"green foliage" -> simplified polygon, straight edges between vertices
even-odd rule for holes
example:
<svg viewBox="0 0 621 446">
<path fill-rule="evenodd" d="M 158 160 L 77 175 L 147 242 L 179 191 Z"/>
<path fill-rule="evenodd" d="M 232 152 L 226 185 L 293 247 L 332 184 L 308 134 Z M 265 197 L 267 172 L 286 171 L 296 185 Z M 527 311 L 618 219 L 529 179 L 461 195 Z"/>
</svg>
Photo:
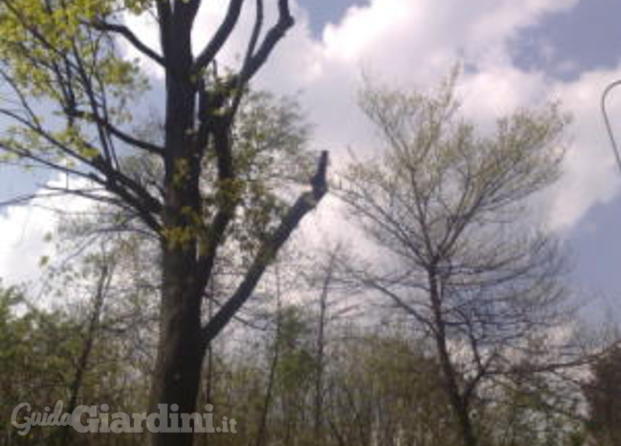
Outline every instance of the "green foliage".
<svg viewBox="0 0 621 446">
<path fill-rule="evenodd" d="M 0 437 L 11 436 L 17 444 L 53 444 L 51 437 L 59 433 L 53 428 L 35 428 L 25 437 L 17 436 L 9 423 L 13 409 L 20 403 L 29 403 L 34 411 L 41 411 L 61 401 L 66 412 L 72 395 L 77 366 L 84 351 L 90 308 L 84 313 L 84 309 L 74 305 L 65 309 L 52 310 L 34 307 L 18 288 L 0 288 L 0 418 L 5 422 L 0 428 Z M 132 364 L 123 355 L 125 351 L 124 342 L 104 331 L 97 338 L 88 360 L 77 399 L 78 404 L 100 404 L 104 402 L 120 410 L 139 411 L 143 406 L 141 387 L 144 387 L 145 377 L 137 379 L 135 371 L 131 369 Z M 72 287 L 64 287 L 65 293 Z"/>
<path fill-rule="evenodd" d="M 3 0 L 0 4 L 0 30 L 4 38 L 0 42 L 0 57 L 9 77 L 25 88 L 24 93 L 61 100 L 57 82 L 62 79 L 71 82 L 70 76 L 97 76 L 111 88 L 124 93 L 139 85 L 135 66 L 131 62 L 125 61 L 116 54 L 112 43 L 87 25 L 96 20 L 101 20 L 118 13 L 122 2 L 107 0 L 75 0 L 71 2 L 34 0 Z M 80 104 L 88 93 L 77 88 L 78 84 L 76 79 L 75 99 Z M 140 10 L 139 4 L 145 5 L 150 2 L 134 1 L 127 4 L 137 12 Z"/>
<path fill-rule="evenodd" d="M 2 396 L 0 404 L 0 417 L 4 420 L 10 420 L 13 408 L 22 401 L 40 409 L 66 397 L 67 388 L 72 376 L 73 366 L 72 360 L 77 356 L 82 340 L 76 331 L 80 329 L 76 324 L 60 312 L 44 312 L 28 308 L 22 294 L 14 288 L 0 290 L 0 383 L 0 392 Z M 42 432 L 33 432 L 36 437 Z"/>
<path fill-rule="evenodd" d="M 143 1 L 75 0 L 68 2 L 56 0 L 1 0 L 0 5 L 0 87 L 3 100 L 1 112 L 19 123 L 0 137 L 0 145 L 15 156 L 19 153 L 34 153 L 50 162 L 73 168 L 80 157 L 89 160 L 100 154 L 100 149 L 93 146 L 92 133 L 95 128 L 91 117 L 81 116 L 81 125 L 71 114 L 79 110 L 106 106 L 105 117 L 110 123 L 121 124 L 131 118 L 126 109 L 127 101 L 134 98 L 147 88 L 146 78 L 140 73 L 136 63 L 121 57 L 112 38 L 91 25 L 95 22 L 117 16 L 126 8 L 138 12 L 151 3 Z M 4 108 L 5 103 L 19 104 L 22 109 Z M 45 114 L 50 117 L 46 123 L 39 109 L 45 103 Z"/>
<path fill-rule="evenodd" d="M 239 250 L 249 260 L 260 242 L 276 227 L 284 213 L 292 192 L 296 192 L 296 186 L 308 184 L 313 164 L 313 153 L 309 152 L 306 146 L 308 130 L 307 125 L 297 103 L 291 98 L 278 98 L 266 92 L 252 92 L 244 99 L 233 129 L 233 144 L 237 155 L 235 168 L 239 173 L 239 180 L 232 191 L 242 197 L 237 219 L 232 225 L 231 232 L 239 245 Z"/>
</svg>

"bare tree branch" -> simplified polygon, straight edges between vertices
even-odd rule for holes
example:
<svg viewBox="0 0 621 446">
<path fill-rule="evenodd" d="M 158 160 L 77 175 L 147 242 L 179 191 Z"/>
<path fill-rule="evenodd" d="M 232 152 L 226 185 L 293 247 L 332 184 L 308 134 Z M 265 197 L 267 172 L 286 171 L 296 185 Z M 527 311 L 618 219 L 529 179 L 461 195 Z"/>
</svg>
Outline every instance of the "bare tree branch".
<svg viewBox="0 0 621 446">
<path fill-rule="evenodd" d="M 326 172 L 328 160 L 328 152 L 324 151 L 321 155 L 312 185 L 312 191 L 303 193 L 290 208 L 278 227 L 272 234 L 260 247 L 252 264 L 249 268 L 244 278 L 233 295 L 219 310 L 203 328 L 203 341 L 207 344 L 213 340 L 248 299 L 268 266 L 280 248 L 287 240 L 304 216 L 311 211 L 327 192 Z"/>
<path fill-rule="evenodd" d="M 197 57 L 191 70 L 193 74 L 197 74 L 211 63 L 229 37 L 235 26 L 238 20 L 244 0 L 230 0 L 226 15 L 215 34 L 206 46 Z"/>
<path fill-rule="evenodd" d="M 136 49 L 141 53 L 157 63 L 161 66 L 164 66 L 164 58 L 155 51 L 142 42 L 127 26 L 118 24 L 111 23 L 101 20 L 92 22 L 91 24 L 94 28 L 101 31 L 113 32 L 121 35 Z"/>
<path fill-rule="evenodd" d="M 283 38 L 288 29 L 294 25 L 294 20 L 290 13 L 288 0 L 278 0 L 278 9 L 279 17 L 277 23 L 269 30 L 259 48 L 249 61 L 245 73 L 240 73 L 243 75 L 242 82 L 244 84 L 255 75 L 255 74 L 265 62 L 278 42 Z"/>
</svg>

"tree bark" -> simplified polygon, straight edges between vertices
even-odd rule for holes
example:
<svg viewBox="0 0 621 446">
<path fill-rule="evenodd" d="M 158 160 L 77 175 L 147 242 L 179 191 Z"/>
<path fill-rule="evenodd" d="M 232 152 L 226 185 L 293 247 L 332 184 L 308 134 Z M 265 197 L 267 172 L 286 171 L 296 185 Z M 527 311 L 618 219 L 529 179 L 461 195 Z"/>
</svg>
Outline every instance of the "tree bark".
<svg viewBox="0 0 621 446">
<path fill-rule="evenodd" d="M 151 412 L 158 412 L 158 405 L 165 404 L 170 412 L 174 403 L 179 413 L 195 413 L 203 360 L 206 348 L 201 335 L 201 305 L 203 290 L 198 286 L 197 251 L 195 240 L 177 240 L 173 235 L 161 237 L 162 261 L 162 284 L 160 314 L 160 331 L 157 356 L 151 391 Z M 176 16 L 171 25 L 171 38 L 165 39 L 163 46 L 166 63 L 166 89 L 167 93 L 165 134 L 165 152 L 164 205 L 162 220 L 164 230 L 175 229 L 191 231 L 193 223 L 186 210 L 200 211 L 199 175 L 200 171 L 200 156 L 194 143 L 192 132 L 188 131 L 194 129 L 197 83 L 191 81 L 190 73 L 193 60 L 190 43 L 191 23 L 184 23 L 182 12 L 175 11 Z M 151 435 L 153 446 L 178 445 L 192 446 L 193 434 L 180 432 L 166 433 L 159 432 Z M 181 162 L 189 168 L 179 177 Z"/>
</svg>

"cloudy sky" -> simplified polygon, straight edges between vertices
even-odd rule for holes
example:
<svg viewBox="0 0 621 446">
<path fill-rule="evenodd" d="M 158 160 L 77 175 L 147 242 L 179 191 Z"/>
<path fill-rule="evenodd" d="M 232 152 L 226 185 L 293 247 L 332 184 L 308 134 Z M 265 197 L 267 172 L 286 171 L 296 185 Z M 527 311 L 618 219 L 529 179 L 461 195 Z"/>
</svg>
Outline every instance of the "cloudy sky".
<svg viewBox="0 0 621 446">
<path fill-rule="evenodd" d="M 458 62 L 465 68 L 457 90 L 468 116 L 485 129 L 497 117 L 518 107 L 534 106 L 557 99 L 575 119 L 568 133 L 569 143 L 564 176 L 547 201 L 546 218 L 549 227 L 565 239 L 571 249 L 575 268 L 572 279 L 576 287 L 593 297 L 589 311 L 604 314 L 617 311 L 621 316 L 621 239 L 616 232 L 621 220 L 621 174 L 616 166 L 599 111 L 599 98 L 606 84 L 621 77 L 621 3 L 617 0 L 439 0 L 298 0 L 293 8 L 297 26 L 289 33 L 258 78 L 257 86 L 285 94 L 297 94 L 314 126 L 313 149 L 330 149 L 337 160 L 346 157 L 347 151 L 368 150 L 373 146 L 373 133 L 356 108 L 356 96 L 363 74 L 405 87 L 431 88 Z M 41 209 L 5 207 L 0 210 L 0 274 L 8 282 L 32 277 L 44 234 L 52 228 L 52 218 Z M 32 175 L 0 167 L 0 201 L 35 188 L 36 181 L 47 181 L 41 174 L 33 183 Z M 211 0 L 201 15 L 195 38 L 196 46 L 203 43 L 223 13 L 225 0 Z M 239 58 L 248 27 L 241 20 L 240 30 L 226 50 L 225 62 L 234 64 Z M 609 96 L 608 109 L 618 134 L 621 139 L 621 88 Z M 129 20 L 143 38 L 156 46 L 157 39 L 147 21 L 134 19 Z M 147 98 L 148 107 L 158 107 L 156 93 Z M 145 63 L 145 68 L 157 79 L 158 74 Z"/>
</svg>

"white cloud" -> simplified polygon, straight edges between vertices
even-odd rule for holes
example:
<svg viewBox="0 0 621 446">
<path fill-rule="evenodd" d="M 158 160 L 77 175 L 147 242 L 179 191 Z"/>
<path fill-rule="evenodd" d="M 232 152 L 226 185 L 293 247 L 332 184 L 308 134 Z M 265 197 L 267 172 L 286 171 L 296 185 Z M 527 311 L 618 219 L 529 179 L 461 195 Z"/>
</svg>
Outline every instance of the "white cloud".
<svg viewBox="0 0 621 446">
<path fill-rule="evenodd" d="M 556 84 L 554 88 L 564 107 L 573 113 L 574 121 L 571 130 L 572 141 L 565 159 L 565 174 L 555 189 L 556 195 L 551 214 L 551 222 L 553 226 L 568 228 L 577 222 L 593 205 L 610 201 L 618 194 L 621 187 L 621 178 L 604 125 L 600 107 L 600 96 L 606 85 L 612 80 L 621 78 L 621 63 L 616 69 L 596 71 L 585 73 L 576 82 Z M 621 137 L 621 126 L 614 124 L 621 115 L 621 100 L 618 95 L 611 94 L 607 102 L 607 107 L 616 135 L 617 142 Z"/>
<path fill-rule="evenodd" d="M 259 86 L 287 93 L 303 91 L 302 99 L 317 127 L 316 136 L 320 146 L 328 145 L 338 148 L 367 146 L 371 133 L 356 107 L 356 94 L 361 85 L 361 73 L 365 73 L 404 86 L 433 86 L 459 61 L 476 67 L 479 73 L 470 89 L 478 105 L 504 111 L 519 102 L 523 104 L 523 93 L 526 88 L 533 97 L 540 98 L 541 79 L 532 80 L 541 76 L 522 73 L 512 67 L 508 56 L 507 45 L 521 27 L 534 24 L 547 12 L 564 10 L 577 3 L 572 0 L 554 0 L 521 2 L 518 8 L 513 1 L 472 0 L 466 8 L 456 2 L 385 0 L 375 0 L 367 7 L 351 7 L 340 23 L 326 26 L 321 41 L 313 40 L 307 25 L 304 21 L 291 31 L 261 72 L 257 82 Z M 479 111 L 481 116 L 490 114 Z"/>
<path fill-rule="evenodd" d="M 42 257 L 47 256 L 51 259 L 55 258 L 55 252 L 54 243 L 46 240 L 48 234 L 53 234 L 57 231 L 61 214 L 83 211 L 90 206 L 90 202 L 84 199 L 70 196 L 51 196 L 33 200 L 29 206 L 9 206 L 0 217 L 0 231 L 2 242 L 0 246 L 0 278 L 7 284 L 25 283 L 36 286 L 41 278 L 43 270 L 40 265 Z M 47 182 L 46 187 L 67 187 L 66 178 L 58 176 Z"/>
<path fill-rule="evenodd" d="M 508 47 L 522 29 L 536 24 L 547 14 L 566 12 L 577 4 L 577 0 L 532 0 L 523 2 L 490 0 L 473 0 L 465 7 L 459 2 L 373 0 L 368 7 L 352 7 L 340 23 L 326 26 L 321 41 L 313 40 L 305 23 L 293 30 L 261 73 L 259 85 L 279 91 L 303 91 L 302 99 L 316 125 L 315 144 L 320 148 L 328 148 L 340 156 L 346 147 L 361 151 L 373 144 L 372 132 L 356 107 L 356 94 L 363 71 L 400 86 L 435 86 L 457 60 L 475 69 L 462 76 L 458 91 L 463 101 L 465 114 L 486 130 L 498 117 L 520 107 L 538 106 L 548 101 L 560 100 L 564 109 L 574 115 L 574 124 L 568 129 L 570 138 L 563 179 L 549 194 L 549 225 L 555 229 L 570 229 L 594 204 L 612 199 L 619 189 L 618 175 L 599 113 L 599 96 L 607 81 L 621 77 L 621 69 L 586 73 L 575 81 L 565 83 L 548 77 L 542 72 L 521 70 L 512 64 Z M 616 107 L 611 99 L 610 114 L 621 115 L 621 100 Z"/>
<path fill-rule="evenodd" d="M 49 225 L 49 215 L 43 215 L 42 210 L 31 206 L 12 206 L 0 218 L 0 226 L 2 233 L 2 243 L 0 247 L 0 275 L 4 281 L 11 283 L 21 282 L 33 279 L 39 270 L 38 264 L 40 257 L 50 251 L 44 240 L 45 234 L 51 229 Z"/>
<path fill-rule="evenodd" d="M 567 155 L 566 174 L 552 196 L 550 223 L 555 228 L 569 228 L 594 204 L 612 199 L 619 189 L 618 176 L 598 111 L 599 95 L 607 81 L 621 76 L 621 66 L 616 70 L 586 73 L 574 82 L 562 83 L 537 72 L 524 72 L 512 65 L 507 46 L 522 28 L 538 23 L 544 15 L 567 11 L 577 4 L 577 0 L 472 0 L 468 2 L 425 0 L 372 0 L 367 7 L 351 7 L 341 22 L 326 27 L 320 40 L 313 39 L 308 22 L 308 13 L 297 4 L 292 5 L 297 24 L 278 46 L 255 82 L 258 87 L 288 94 L 301 92 L 300 98 L 315 126 L 314 148 L 331 150 L 334 158 L 344 157 L 347 147 L 359 152 L 373 146 L 373 133 L 356 107 L 356 94 L 361 85 L 361 74 L 365 72 L 401 86 L 434 86 L 458 60 L 470 67 L 459 87 L 466 114 L 485 128 L 499 115 L 517 107 L 538 104 L 547 99 L 561 99 L 564 107 L 576 116 L 572 131 L 573 140 Z M 43 248 L 38 241 L 49 228 L 50 217 L 36 209 L 10 208 L 6 217 L 0 218 L 0 228 L 6 241 L 0 253 L 0 274 L 31 277 L 34 265 L 17 265 L 15 251 L 32 252 Z M 197 21 L 193 40 L 196 52 L 213 33 L 225 10 L 226 0 L 206 1 Z M 236 30 L 226 46 L 221 64 L 239 65 L 252 21 L 252 1 L 247 6 Z M 160 48 L 153 21 L 129 16 L 128 22 L 142 39 L 154 48 Z M 611 101 L 610 113 L 621 116 L 621 101 Z M 268 26 L 276 16 L 269 8 L 264 22 Z M 37 255 L 19 255 L 36 263 Z M 150 65 L 149 74 L 158 73 L 157 66 Z M 130 57 L 139 56 L 126 48 Z"/>
</svg>

